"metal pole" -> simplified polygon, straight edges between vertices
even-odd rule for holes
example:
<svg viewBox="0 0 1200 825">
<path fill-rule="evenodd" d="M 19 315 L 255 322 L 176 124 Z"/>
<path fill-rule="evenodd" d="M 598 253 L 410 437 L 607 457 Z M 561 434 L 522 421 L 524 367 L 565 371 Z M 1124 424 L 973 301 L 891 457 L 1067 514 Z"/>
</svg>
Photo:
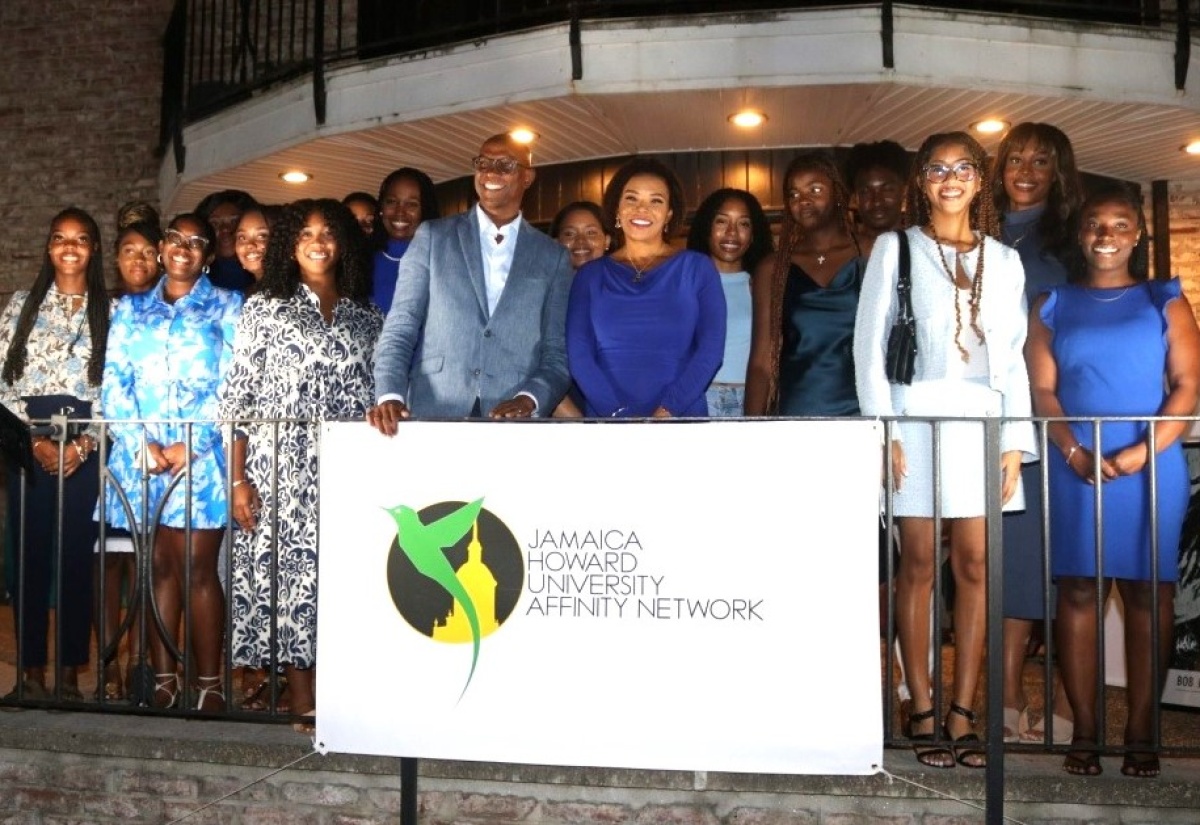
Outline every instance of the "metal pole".
<svg viewBox="0 0 1200 825">
<path fill-rule="evenodd" d="M 418 759 L 411 757 L 402 757 L 400 761 L 401 765 L 401 810 L 400 821 L 401 825 L 418 825 L 418 782 L 417 777 Z"/>
<path fill-rule="evenodd" d="M 985 815 L 987 825 L 1003 825 L 1004 815 L 1003 667 L 1003 518 L 1001 444 L 1002 420 L 993 418 L 985 419 L 985 446 L 987 598 L 987 689 L 988 719 L 986 733 L 986 749 L 987 753 Z"/>
</svg>

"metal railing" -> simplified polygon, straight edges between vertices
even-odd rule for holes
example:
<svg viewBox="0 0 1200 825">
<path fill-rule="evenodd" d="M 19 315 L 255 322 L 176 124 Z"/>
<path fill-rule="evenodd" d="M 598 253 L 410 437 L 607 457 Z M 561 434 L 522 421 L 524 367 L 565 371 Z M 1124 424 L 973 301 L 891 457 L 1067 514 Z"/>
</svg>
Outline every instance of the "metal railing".
<svg viewBox="0 0 1200 825">
<path fill-rule="evenodd" d="M 113 474 L 106 467 L 108 430 L 115 422 L 99 422 L 101 449 L 79 472 L 99 473 L 102 481 L 98 513 L 103 513 L 108 500 L 117 500 L 134 526 L 131 537 L 135 574 L 129 588 L 125 614 L 116 625 L 100 610 L 96 618 L 98 698 L 73 702 L 61 692 L 61 664 L 55 663 L 56 694 L 51 698 L 25 696 L 19 684 L 25 651 L 17 649 L 18 689 L 15 697 L 0 701 L 1 705 L 229 719 L 247 721 L 294 721 L 291 715 L 276 704 L 281 662 L 278 657 L 276 616 L 280 551 L 276 530 L 270 545 L 269 662 L 265 662 L 269 684 L 266 710 L 256 712 L 240 706 L 234 675 L 237 667 L 227 631 L 222 654 L 221 682 L 229 707 L 219 714 L 188 709 L 195 707 L 193 655 L 187 642 L 196 633 L 189 583 L 190 567 L 184 570 L 182 635 L 165 626 L 154 592 L 153 554 L 162 504 L 155 509 L 143 504 L 140 513 L 131 504 L 130 491 L 120 489 Z M 987 556 L 986 729 L 983 743 L 988 757 L 987 782 L 989 806 L 1003 808 L 1005 750 L 1025 751 L 1066 750 L 1046 743 L 1005 747 L 1003 740 L 1003 593 L 1002 556 L 1004 521 L 1001 511 L 1001 419 L 983 419 L 981 447 L 986 467 L 987 511 Z M 155 635 L 167 638 L 172 657 L 178 661 L 184 689 L 182 707 L 153 708 L 147 642 Z M 887 627 L 881 657 L 886 746 L 909 747 L 913 742 L 898 732 L 895 722 L 896 607 L 894 595 L 887 600 Z M 128 699 L 117 701 L 104 698 L 102 664 L 117 654 L 123 637 L 138 639 L 132 663 L 135 674 Z M 1048 462 L 1042 462 L 1039 478 L 1045 504 L 1042 520 L 1043 553 L 1040 560 L 1043 607 L 1051 598 L 1051 529 L 1052 501 Z M 942 670 L 942 611 L 933 611 L 932 679 L 934 708 L 944 708 L 943 693 L 948 680 Z M 1150 508 L 1149 523 L 1154 593 L 1163 549 L 1157 546 L 1158 488 L 1157 462 L 1150 462 L 1148 475 Z M 1146 750 L 1189 756 L 1200 756 L 1200 742 L 1163 742 L 1160 711 L 1156 702 L 1153 714 L 1154 735 Z M 1042 669 L 1044 709 L 1053 708 L 1055 639 L 1050 618 L 1043 619 L 1046 653 Z M 318 422 L 290 420 L 249 422 L 251 431 L 271 434 L 275 445 L 282 427 L 310 426 L 319 448 Z M 1104 555 L 1102 480 L 1096 470 L 1094 527 L 1098 562 Z M 1200 419 L 1114 418 L 1088 419 L 1094 440 L 1103 453 L 1102 424 L 1113 422 L 1185 421 L 1194 427 Z M 59 475 L 54 547 L 49 550 L 63 571 L 63 483 Z M 1097 576 L 1098 694 L 1104 696 L 1102 590 Z M 71 434 L 71 424 L 58 420 L 35 422 L 60 443 L 60 465 Z M 931 419 L 935 490 L 941 483 L 937 473 L 941 444 L 941 428 L 954 419 Z M 234 573 L 233 550 L 235 530 L 224 533 L 225 556 L 222 562 L 227 592 Z M 1041 455 L 1056 449 L 1048 438 L 1048 425 L 1064 419 L 1035 419 Z M 192 497 L 191 463 L 171 481 L 172 489 Z M 105 541 L 110 529 L 100 522 L 97 560 L 100 571 L 112 553 Z M 18 516 L 13 544 L 16 554 L 26 554 L 24 521 Z M 1101 753 L 1114 753 L 1120 745 L 1103 740 L 1106 718 L 1102 707 L 1098 727 Z M 266 477 L 257 480 L 273 489 L 279 482 L 279 461 L 276 453 Z M 885 583 L 895 578 L 896 561 L 890 551 L 885 557 Z M 61 574 L 54 583 L 58 605 L 78 594 L 64 592 Z M 883 518 L 889 535 L 893 533 L 894 521 L 889 493 Z M 185 422 L 188 444 L 198 437 L 196 430 L 210 422 Z M 935 565 L 933 592 L 935 603 L 943 585 L 940 563 Z M 25 565 L 20 565 L 13 595 L 23 596 Z M 225 599 L 225 628 L 231 628 L 234 618 L 232 600 Z M 1156 652 L 1152 659 L 1153 673 L 1163 674 L 1170 663 L 1159 660 Z M 110 594 L 102 576 L 95 593 L 102 604 Z M 941 536 L 944 518 L 935 508 L 934 536 Z M 221 424 L 224 442 L 229 443 L 235 426 L 229 422 Z M 186 525 L 187 549 L 192 550 L 193 530 L 190 516 Z M 141 502 L 146 502 L 148 477 L 143 464 Z M 14 610 L 14 623 L 19 638 L 25 618 Z M 10 481 L 18 478 L 23 494 L 27 472 L 10 473 Z M 1151 650 L 1157 651 L 1157 628 L 1152 624 Z M 1197 536 L 1184 535 L 1184 547 L 1197 544 Z M 58 625 L 56 650 L 62 650 L 62 625 Z M 232 467 L 226 470 L 226 489 L 232 489 Z M 277 512 L 263 512 L 260 519 L 279 519 Z M 549 421 L 546 425 L 571 426 L 570 421 Z M 892 482 L 890 462 L 885 475 L 889 490 Z M 888 433 L 897 425 L 894 419 L 884 422 Z M 123 425 L 156 424 L 161 422 L 118 422 Z M 1149 427 L 1149 444 L 1154 447 L 1154 427 Z M 1190 559 L 1192 569 L 1200 568 L 1200 559 Z M 1200 519 L 1195 519 L 1194 531 L 1200 535 Z M 1200 510 L 1199 492 L 1193 504 Z"/>
<path fill-rule="evenodd" d="M 160 125 L 160 147 L 173 146 L 178 172 L 185 168 L 184 125 L 214 114 L 277 83 L 311 75 L 317 124 L 325 121 L 325 74 L 328 64 L 368 60 L 390 55 L 411 54 L 554 23 L 568 23 L 574 80 L 582 79 L 580 28 L 585 22 L 621 18 L 661 18 L 703 13 L 707 15 L 764 13 L 834 6 L 858 5 L 879 9 L 883 37 L 881 68 L 893 68 L 893 5 L 892 1 L 834 3 L 824 0 L 659 0 L 653 3 L 636 0 L 443 0 L 434 4 L 381 0 L 177 0 L 163 39 L 165 55 Z M 1127 2 L 1123 0 L 1012 0 L 1003 4 L 981 0 L 934 1 L 911 4 L 937 9 L 1038 17 L 1087 24 L 1121 24 L 1157 28 L 1167 27 L 1176 34 L 1176 89 L 1183 89 L 1190 59 L 1192 16 L 1188 0 Z"/>
</svg>

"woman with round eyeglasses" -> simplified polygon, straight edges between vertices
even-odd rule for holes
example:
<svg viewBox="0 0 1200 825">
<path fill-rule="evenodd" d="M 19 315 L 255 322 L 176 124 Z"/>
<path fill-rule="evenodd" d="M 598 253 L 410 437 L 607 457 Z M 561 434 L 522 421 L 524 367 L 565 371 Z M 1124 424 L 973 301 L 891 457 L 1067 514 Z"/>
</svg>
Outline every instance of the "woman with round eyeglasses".
<svg viewBox="0 0 1200 825">
<path fill-rule="evenodd" d="M 52 570 L 59 503 L 58 492 L 60 460 L 62 465 L 62 600 L 56 609 L 62 681 L 54 687 L 65 701 L 82 701 L 78 683 L 78 667 L 88 664 L 92 602 L 92 549 L 98 532 L 90 514 L 97 495 L 99 475 L 94 461 L 88 462 L 96 445 L 96 431 L 89 426 L 62 445 L 43 436 L 33 439 L 33 470 L 24 477 L 11 465 L 7 479 L 9 530 L 15 545 L 24 521 L 24 544 L 14 547 L 14 568 L 7 571 L 13 584 L 13 615 L 20 618 L 17 643 L 22 670 L 17 689 L 5 697 L 40 701 L 51 697 L 46 685 Z M 105 343 L 109 327 L 109 301 L 105 288 L 99 230 L 91 215 L 71 207 L 57 214 L 50 224 L 39 273 L 28 291 L 16 291 L 0 317 L 0 353 L 4 353 L 0 382 L 0 402 L 24 419 L 45 419 L 66 409 L 74 419 L 91 419 L 93 403 L 98 399 Z"/>
<path fill-rule="evenodd" d="M 986 753 L 973 728 L 976 719 L 973 709 L 982 664 L 986 623 L 986 502 L 983 425 L 977 421 L 929 423 L 928 418 L 1028 418 L 1031 406 L 1028 376 L 1022 352 L 1026 328 L 1023 270 L 1017 252 L 993 239 L 998 229 L 990 191 L 986 152 L 969 134 L 958 132 L 929 136 L 918 151 L 908 197 L 914 225 L 905 232 L 911 259 L 911 298 L 916 324 L 917 355 L 912 385 L 890 383 L 884 369 L 888 339 L 898 312 L 899 238 L 887 232 L 877 240 L 866 270 L 857 314 L 854 347 L 856 383 L 863 416 L 897 416 L 890 446 L 893 491 L 890 500 L 899 529 L 902 551 L 897 580 L 897 623 L 902 656 L 913 700 L 911 726 L 917 760 L 930 767 L 985 767 Z M 935 516 L 941 516 L 950 538 L 950 559 L 956 586 L 954 680 L 949 712 L 942 722 L 933 704 L 928 665 L 932 589 L 940 542 L 934 534 Z M 1031 424 L 1012 419 L 1001 426 L 1000 496 L 1007 509 L 1021 507 L 1020 464 L 1037 453 Z M 940 444 L 940 462 L 934 467 L 934 432 Z"/>
<path fill-rule="evenodd" d="M 159 247 L 165 273 L 154 289 L 122 298 L 113 317 L 102 390 L 103 413 L 118 444 L 110 457 L 109 469 L 130 503 L 129 513 L 115 493 L 105 496 L 105 519 L 114 527 L 135 530 L 147 528 L 140 519 L 153 516 L 162 505 L 152 550 L 154 602 L 171 644 L 154 632 L 150 649 L 156 673 L 152 704 L 158 707 L 173 707 L 179 699 L 180 684 L 175 650 L 191 650 L 195 660 L 187 671 L 194 676 L 195 708 L 202 710 L 223 709 L 225 702 L 220 677 L 224 618 L 223 595 L 217 573 L 217 558 L 226 521 L 225 459 L 217 419 L 217 391 L 231 360 L 235 325 L 242 306 L 242 295 L 214 287 L 206 276 L 214 255 L 215 236 L 208 223 L 191 213 L 173 219 Z M 189 637 L 177 644 L 185 599 L 185 568 L 191 614 L 185 624 Z M 122 424 L 132 418 L 146 423 Z"/>
</svg>

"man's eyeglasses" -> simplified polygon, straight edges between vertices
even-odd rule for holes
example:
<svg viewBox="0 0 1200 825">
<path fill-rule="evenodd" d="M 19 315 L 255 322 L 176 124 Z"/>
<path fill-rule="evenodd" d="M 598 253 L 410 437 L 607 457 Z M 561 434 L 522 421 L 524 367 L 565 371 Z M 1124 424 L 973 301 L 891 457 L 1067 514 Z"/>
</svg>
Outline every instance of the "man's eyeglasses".
<svg viewBox="0 0 1200 825">
<path fill-rule="evenodd" d="M 208 239 L 202 236 L 195 235 L 191 236 L 186 236 L 176 230 L 170 229 L 165 232 L 164 239 L 166 244 L 175 247 L 186 248 L 192 251 L 203 253 L 206 249 L 209 243 Z"/>
<path fill-rule="evenodd" d="M 946 180 L 952 173 L 959 182 L 969 182 L 975 180 L 978 175 L 978 166 L 972 161 L 961 161 L 951 166 L 938 163 L 928 164 L 921 168 L 926 181 L 933 183 L 940 183 Z"/>
<path fill-rule="evenodd" d="M 492 158 L 477 156 L 471 161 L 476 172 L 483 173 L 493 171 L 502 175 L 510 175 L 526 165 L 510 157 Z"/>
</svg>

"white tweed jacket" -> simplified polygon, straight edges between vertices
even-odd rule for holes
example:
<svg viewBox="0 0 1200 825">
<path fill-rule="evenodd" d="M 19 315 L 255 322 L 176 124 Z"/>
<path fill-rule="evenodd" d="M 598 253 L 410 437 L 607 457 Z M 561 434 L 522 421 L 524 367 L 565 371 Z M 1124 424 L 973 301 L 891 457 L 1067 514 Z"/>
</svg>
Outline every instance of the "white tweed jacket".
<svg viewBox="0 0 1200 825">
<path fill-rule="evenodd" d="M 1027 309 L 1024 294 L 1024 273 L 1018 252 L 989 237 L 984 239 L 984 268 L 980 307 L 980 324 L 985 336 L 989 363 L 988 380 L 990 387 L 1001 394 L 1003 418 L 1028 418 L 1031 414 L 1031 395 L 1023 350 L 1027 329 Z M 889 383 L 884 371 L 887 340 L 898 311 L 897 285 L 899 258 L 896 234 L 888 232 L 877 239 L 866 270 L 857 312 L 853 347 L 857 393 L 863 416 L 903 416 L 906 412 L 906 396 L 910 388 Z M 955 288 L 938 259 L 938 245 L 917 227 L 906 230 L 910 246 L 913 309 L 916 320 L 918 351 L 915 364 L 914 384 L 953 378 L 960 354 L 955 342 Z M 1029 421 L 1006 421 L 1002 428 L 1002 451 L 1021 450 L 1028 461 L 1037 458 L 1035 430 Z M 979 249 L 964 254 L 964 270 L 974 273 Z M 974 335 L 964 316 L 964 335 Z M 946 262 L 952 269 L 955 261 L 947 256 Z M 940 254 L 950 255 L 944 245 Z"/>
</svg>

